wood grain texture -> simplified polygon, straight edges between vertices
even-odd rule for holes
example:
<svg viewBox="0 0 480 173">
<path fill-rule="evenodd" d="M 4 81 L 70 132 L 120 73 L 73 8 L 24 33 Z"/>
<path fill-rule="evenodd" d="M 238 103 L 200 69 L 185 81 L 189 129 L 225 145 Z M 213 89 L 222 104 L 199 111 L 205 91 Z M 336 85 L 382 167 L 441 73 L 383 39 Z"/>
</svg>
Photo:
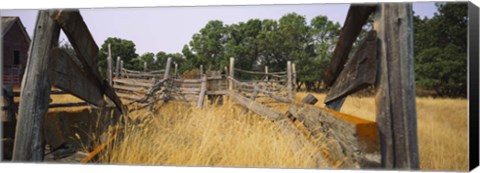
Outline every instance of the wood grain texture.
<svg viewBox="0 0 480 173">
<path fill-rule="evenodd" d="M 350 60 L 349 60 L 331 88 L 330 89 L 325 99 L 325 102 L 328 106 L 330 102 L 331 102 L 342 97 L 345 97 L 370 85 L 375 84 L 377 69 L 376 53 L 377 41 L 377 35 L 375 31 L 370 31 L 359 47 L 358 50 Z M 340 111 L 337 108 L 336 111 Z"/>
<path fill-rule="evenodd" d="M 407 3 L 389 4 L 386 3 L 381 5 L 377 13 L 375 24 L 380 42 L 378 50 L 380 68 L 378 74 L 376 86 L 377 90 L 376 96 L 377 112 L 376 122 L 378 123 L 381 141 L 382 161 L 382 167 L 389 169 L 419 169 L 419 163 L 416 114 L 414 65 L 413 52 L 413 28 L 412 5 Z"/>
<path fill-rule="evenodd" d="M 202 79 L 201 87 L 198 99 L 197 106 L 198 107 L 202 108 L 204 104 L 205 97 L 207 89 L 207 79 L 205 74 L 204 76 L 203 74 Z"/>
<path fill-rule="evenodd" d="M 341 31 L 340 36 L 334 50 L 331 62 L 325 73 L 325 82 L 327 86 L 332 86 L 337 77 L 343 69 L 346 61 L 348 60 L 348 56 L 353 44 L 360 32 L 363 26 L 366 22 L 371 13 L 373 13 L 377 5 L 352 4 L 349 9 L 344 23 Z"/>
<path fill-rule="evenodd" d="M 328 143 L 322 143 L 328 147 L 327 153 L 329 157 L 335 161 L 342 161 L 340 168 L 376 168 L 380 167 L 380 151 L 379 140 L 376 123 L 371 121 L 365 120 L 349 115 L 334 111 L 305 104 L 290 104 L 288 110 L 297 120 L 303 124 L 313 137 L 322 139 L 322 141 L 328 141 Z"/>
<path fill-rule="evenodd" d="M 52 52 L 53 53 L 52 58 L 50 62 L 49 81 L 52 85 L 75 96 L 92 104 L 98 106 L 104 106 L 103 95 L 101 90 L 98 86 L 95 79 L 91 76 L 87 76 L 87 75 L 74 61 L 75 57 L 64 51 L 56 47 Z"/>
<path fill-rule="evenodd" d="M 65 10 L 61 11 L 54 16 L 54 18 L 58 25 L 60 25 L 63 31 L 69 40 L 73 48 L 74 48 L 79 61 L 81 62 L 83 70 L 87 76 L 90 76 L 95 79 L 96 84 L 109 99 L 113 101 L 116 107 L 120 112 L 124 112 L 124 107 L 121 101 L 115 93 L 115 91 L 111 85 L 107 81 L 102 78 L 99 71 L 97 66 L 98 58 L 98 52 L 99 50 L 88 28 L 78 10 Z"/>
<path fill-rule="evenodd" d="M 44 156 L 43 135 L 43 119 L 48 110 L 50 99 L 49 95 L 51 86 L 48 81 L 49 60 L 51 56 L 51 47 L 58 45 L 58 40 L 60 29 L 56 22 L 51 17 L 56 11 L 48 11 L 40 10 L 38 14 L 31 46 L 29 50 L 27 66 L 21 88 L 21 101 L 19 105 L 19 113 L 17 123 L 12 160 L 18 162 L 32 161 L 37 162 L 42 161 Z"/>
</svg>

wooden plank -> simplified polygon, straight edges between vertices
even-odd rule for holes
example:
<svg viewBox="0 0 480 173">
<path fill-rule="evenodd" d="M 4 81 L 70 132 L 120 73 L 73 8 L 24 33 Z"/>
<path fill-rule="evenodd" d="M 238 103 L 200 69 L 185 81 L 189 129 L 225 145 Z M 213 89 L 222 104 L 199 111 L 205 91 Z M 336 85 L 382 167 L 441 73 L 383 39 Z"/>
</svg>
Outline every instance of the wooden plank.
<svg viewBox="0 0 480 173">
<path fill-rule="evenodd" d="M 230 90 L 228 94 L 231 99 L 236 102 L 256 113 L 270 120 L 275 120 L 284 118 L 283 117 L 283 115 L 277 112 L 276 112 L 269 108 L 262 105 L 261 104 L 244 97 Z"/>
<path fill-rule="evenodd" d="M 172 86 L 179 88 L 188 88 L 186 89 L 191 88 L 199 88 L 197 89 L 201 88 L 201 84 L 183 84 L 181 85 L 175 84 Z"/>
<path fill-rule="evenodd" d="M 109 98 L 115 103 L 116 107 L 120 112 L 124 112 L 124 107 L 121 101 L 117 96 L 112 86 L 105 80 L 101 76 L 97 66 L 98 58 L 98 47 L 95 42 L 88 28 L 78 10 L 67 10 L 63 11 L 59 11 L 54 17 L 55 20 L 61 27 L 75 51 L 79 61 L 82 63 L 82 67 L 85 74 L 95 79 L 97 85 L 105 95 Z"/>
<path fill-rule="evenodd" d="M 389 169 L 419 169 L 419 160 L 417 132 L 417 123 L 415 95 L 415 87 L 413 49 L 412 5 L 408 3 L 385 3 L 380 5 L 376 18 L 375 24 L 380 42 L 379 53 L 380 68 L 376 86 L 377 90 L 376 96 L 377 110 L 376 122 L 378 123 L 381 141 L 382 161 L 382 167 Z"/>
<path fill-rule="evenodd" d="M 177 78 L 178 76 L 178 64 L 176 63 L 174 63 L 174 78 Z"/>
<path fill-rule="evenodd" d="M 292 83 L 293 87 L 292 89 L 293 97 L 297 96 L 296 95 L 297 89 L 297 81 L 296 70 L 295 63 L 293 63 L 292 66 Z"/>
<path fill-rule="evenodd" d="M 293 95 L 292 78 L 292 66 L 291 61 L 287 61 L 287 85 L 288 95 L 288 99 L 293 100 Z"/>
<path fill-rule="evenodd" d="M 341 105 L 335 105 L 335 109 L 330 105 L 334 100 L 341 99 L 355 92 L 374 84 L 376 79 L 377 67 L 376 54 L 377 56 L 377 35 L 375 31 L 370 31 L 365 39 L 359 47 L 358 50 L 353 57 L 349 60 L 333 85 L 329 91 L 325 99 L 325 103 L 331 108 L 337 111 L 341 110 L 340 109 Z"/>
<path fill-rule="evenodd" d="M 204 79 L 174 79 L 173 81 L 176 83 L 188 83 L 197 84 L 201 84 L 203 80 Z"/>
<path fill-rule="evenodd" d="M 367 22 L 369 15 L 375 11 L 376 5 L 352 4 L 349 9 L 338 40 L 331 59 L 331 62 L 325 73 L 325 84 L 328 86 L 332 86 L 337 77 L 344 67 L 345 62 L 348 60 L 348 56 L 353 45 L 363 26 Z"/>
<path fill-rule="evenodd" d="M 247 108 L 255 113 L 268 119 L 273 121 L 279 127 L 280 131 L 286 138 L 293 137 L 297 140 L 291 140 L 290 143 L 293 151 L 297 151 L 302 149 L 306 147 L 318 149 L 318 146 L 313 146 L 311 140 L 306 137 L 303 132 L 293 126 L 292 122 L 287 117 L 287 116 L 277 112 L 273 110 L 247 98 L 241 96 L 230 90 L 228 93 L 230 99 L 239 104 Z M 334 163 L 327 157 L 323 151 L 318 151 L 318 153 L 313 153 L 317 162 L 322 167 L 327 167 L 331 168 L 334 167 Z"/>
<path fill-rule="evenodd" d="M 49 94 L 51 86 L 48 81 L 49 58 L 51 57 L 51 48 L 57 45 L 60 31 L 60 28 L 50 16 L 56 11 L 50 11 L 40 10 L 38 14 L 33 37 L 28 56 L 27 66 L 21 88 L 21 100 L 23 100 L 20 104 L 16 130 L 12 160 L 17 162 L 34 161 L 43 161 L 44 149 L 42 144 L 43 134 L 43 116 L 47 113 L 50 100 Z"/>
<path fill-rule="evenodd" d="M 328 141 L 327 145 L 329 157 L 335 160 L 343 160 L 341 167 L 346 168 L 376 168 L 380 167 L 380 151 L 379 138 L 377 130 L 377 126 L 375 122 L 362 119 L 346 114 L 323 108 L 321 108 L 305 104 L 290 104 L 288 108 L 293 117 L 304 125 L 307 130 L 316 138 L 322 138 L 322 141 Z"/>
<path fill-rule="evenodd" d="M 127 85 L 136 86 L 146 87 L 149 88 L 153 86 L 153 84 L 151 83 L 147 83 L 143 81 L 136 80 L 130 79 L 116 79 L 112 80 L 116 83 L 119 83 Z"/>
<path fill-rule="evenodd" d="M 203 75 L 202 80 L 201 88 L 199 94 L 197 105 L 197 107 L 198 107 L 202 108 L 204 104 L 204 101 L 207 88 L 207 82 L 206 75 Z"/>
<path fill-rule="evenodd" d="M 117 55 L 116 66 L 115 78 L 119 78 L 120 76 L 120 67 L 121 69 L 120 62 L 120 57 L 118 56 Z"/>
<path fill-rule="evenodd" d="M 175 94 L 171 96 L 173 100 L 185 101 L 190 102 L 194 102 L 198 101 L 198 95 L 181 95 Z"/>
<path fill-rule="evenodd" d="M 147 62 L 144 62 L 144 72 L 147 72 Z"/>
<path fill-rule="evenodd" d="M 137 95 L 132 94 L 128 94 L 117 92 L 117 95 L 121 98 L 131 100 L 139 100 L 143 97 L 141 97 Z"/>
<path fill-rule="evenodd" d="M 266 76 L 265 74 L 265 79 L 267 82 L 269 78 L 268 73 L 269 75 L 268 70 L 268 66 L 265 66 L 264 68 Z"/>
<path fill-rule="evenodd" d="M 249 74 L 258 75 L 277 75 L 286 74 L 288 73 L 284 71 L 280 72 L 269 72 L 269 74 L 262 72 L 255 71 L 251 71 L 239 69 L 235 69 L 235 71 L 236 71 Z"/>
<path fill-rule="evenodd" d="M 144 73 L 134 74 L 128 73 L 124 73 L 123 76 L 125 76 L 127 78 L 137 78 L 141 79 L 156 78 L 162 78 L 163 76 L 163 74 L 154 74 Z"/>
<path fill-rule="evenodd" d="M 175 90 L 180 91 L 186 91 L 197 92 L 197 93 L 201 91 L 201 88 L 182 88 L 178 87 L 180 88 L 175 88 Z"/>
<path fill-rule="evenodd" d="M 94 105 L 99 106 L 104 106 L 103 95 L 95 80 L 91 77 L 86 75 L 80 67 L 75 63 L 74 58 L 68 53 L 56 47 L 53 51 L 53 57 L 50 61 L 49 83 L 54 86 Z"/>
<path fill-rule="evenodd" d="M 113 75 L 112 77 L 113 71 L 113 67 L 112 62 L 113 60 L 111 54 L 111 45 L 109 42 L 108 46 L 108 50 L 107 65 L 107 78 L 110 85 L 113 85 L 113 80 L 112 82 Z"/>
<path fill-rule="evenodd" d="M 163 79 L 165 80 L 169 78 L 170 76 L 170 69 L 171 67 L 172 59 L 170 56 L 167 60 L 165 71 Z"/>
<path fill-rule="evenodd" d="M 233 84 L 234 74 L 234 63 L 235 59 L 232 57 L 230 58 L 229 77 L 229 90 L 232 91 L 234 87 L 233 88 L 234 82 Z"/>
<path fill-rule="evenodd" d="M 49 108 L 53 108 L 68 107 L 75 107 L 86 106 L 90 105 L 86 102 L 77 102 L 75 103 L 59 103 L 51 104 L 50 103 Z"/>
<path fill-rule="evenodd" d="M 145 93 L 149 90 L 147 88 L 143 87 L 137 87 L 122 85 L 114 85 L 113 87 L 118 90 L 118 89 L 123 90 L 135 92 L 140 93 Z"/>
<path fill-rule="evenodd" d="M 207 93 L 205 94 L 210 95 L 227 95 L 228 93 L 228 91 L 226 90 L 220 90 L 218 91 L 207 91 Z"/>
</svg>

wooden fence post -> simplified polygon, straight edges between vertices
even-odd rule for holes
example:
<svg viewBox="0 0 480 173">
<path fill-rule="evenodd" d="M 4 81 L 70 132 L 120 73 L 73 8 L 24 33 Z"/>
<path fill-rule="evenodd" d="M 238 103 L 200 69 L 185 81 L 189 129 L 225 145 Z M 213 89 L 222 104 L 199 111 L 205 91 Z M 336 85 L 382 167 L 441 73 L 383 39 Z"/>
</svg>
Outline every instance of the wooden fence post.
<svg viewBox="0 0 480 173">
<path fill-rule="evenodd" d="M 235 60 L 232 56 L 230 59 L 230 64 L 229 71 L 230 69 L 229 76 L 232 79 L 229 79 L 229 90 L 233 90 L 233 80 L 232 80 L 234 77 L 234 62 Z"/>
<path fill-rule="evenodd" d="M 116 69 L 115 78 L 119 78 L 120 77 L 120 73 L 121 69 L 120 70 L 121 66 L 120 65 L 121 61 L 120 63 L 120 58 L 118 55 L 116 62 Z"/>
<path fill-rule="evenodd" d="M 377 73 L 376 92 L 377 115 L 376 120 L 379 130 L 381 145 L 381 161 L 382 167 L 389 169 L 419 169 L 419 160 L 417 134 L 415 95 L 415 83 L 413 63 L 413 29 L 412 8 L 411 4 L 403 3 L 385 3 L 378 6 L 374 26 L 378 32 L 379 43 L 378 48 L 379 72 Z"/>
<path fill-rule="evenodd" d="M 199 74 L 200 78 L 202 78 L 203 70 L 203 65 L 200 65 L 200 69 Z"/>
<path fill-rule="evenodd" d="M 178 74 L 178 70 L 177 72 L 178 68 L 178 64 L 176 63 L 174 63 L 174 78 L 177 78 Z"/>
<path fill-rule="evenodd" d="M 21 101 L 19 105 L 19 113 L 17 123 L 12 160 L 17 162 L 20 161 L 42 161 L 44 156 L 43 135 L 43 123 L 44 115 L 47 113 L 50 101 L 50 85 L 48 81 L 49 59 L 51 57 L 52 47 L 57 46 L 60 30 L 59 26 L 52 17 L 57 11 L 51 11 L 39 10 L 34 33 L 28 56 L 28 61 L 21 89 Z"/>
<path fill-rule="evenodd" d="M 288 94 L 288 98 L 292 101 L 293 101 L 292 84 L 292 70 L 291 61 L 287 61 L 287 84 Z"/>
<path fill-rule="evenodd" d="M 207 88 L 207 77 L 206 75 L 202 75 L 202 79 L 201 88 L 199 95 L 198 101 L 197 103 L 197 107 L 202 108 L 204 104 L 204 100 Z"/>
<path fill-rule="evenodd" d="M 107 73 L 108 81 L 110 85 L 113 85 L 112 80 L 113 67 L 112 60 L 113 62 L 112 58 L 113 59 L 111 55 L 111 45 L 109 42 L 108 47 L 108 55 L 107 60 L 108 66 Z"/>
<path fill-rule="evenodd" d="M 297 89 L 297 81 L 296 72 L 295 63 L 292 63 L 292 75 L 293 79 L 292 81 L 293 89 L 292 87 L 293 97 L 297 96 L 296 95 Z"/>
<path fill-rule="evenodd" d="M 164 77 L 165 80 L 169 78 L 170 69 L 171 67 L 172 59 L 170 56 L 167 60 L 166 66 L 165 70 Z"/>
<path fill-rule="evenodd" d="M 123 77 L 124 76 L 123 73 L 124 66 L 124 62 L 122 59 L 120 62 L 120 76 Z"/>
<path fill-rule="evenodd" d="M 144 62 L 144 72 L 147 72 L 147 62 Z"/>
<path fill-rule="evenodd" d="M 265 68 L 265 74 L 266 72 L 265 78 L 267 82 L 269 78 L 268 73 L 268 66 L 263 67 Z"/>
</svg>

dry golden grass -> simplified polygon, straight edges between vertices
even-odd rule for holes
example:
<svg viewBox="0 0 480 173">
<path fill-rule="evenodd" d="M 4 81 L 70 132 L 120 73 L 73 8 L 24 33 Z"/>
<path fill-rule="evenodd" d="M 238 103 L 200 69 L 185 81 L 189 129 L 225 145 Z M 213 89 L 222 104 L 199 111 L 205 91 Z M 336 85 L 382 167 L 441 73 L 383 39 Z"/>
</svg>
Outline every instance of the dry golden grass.
<svg viewBox="0 0 480 173">
<path fill-rule="evenodd" d="M 166 165 L 201 166 L 260 167 L 305 168 L 315 168 L 316 164 L 312 156 L 313 151 L 306 148 L 293 153 L 288 142 L 293 139 L 284 138 L 273 123 L 252 113 L 242 113 L 243 109 L 228 102 L 221 107 L 208 105 L 205 109 L 194 108 L 179 102 L 166 104 L 156 115 L 147 115 L 139 126 L 130 126 L 125 131 L 125 137 L 122 142 L 117 143 L 109 153 L 101 158 L 101 162 L 119 164 Z"/>
<path fill-rule="evenodd" d="M 416 101 L 417 109 L 417 119 L 420 161 L 420 166 L 422 170 L 457 170 L 466 171 L 468 167 L 468 101 L 465 99 L 451 99 L 423 97 L 417 97 Z M 375 121 L 375 99 L 372 97 L 348 97 L 341 111 L 342 112 L 357 116 L 368 120 Z M 321 106 L 326 94 L 314 94 L 319 100 L 316 106 Z M 297 93 L 297 99 L 305 97 L 308 93 Z"/>
<path fill-rule="evenodd" d="M 135 112 L 132 116 L 142 119 L 141 124 L 125 129 L 125 137 L 123 141 L 116 144 L 109 153 L 103 156 L 100 161 L 104 163 L 125 164 L 163 165 L 216 166 L 251 167 L 278 167 L 301 168 L 312 168 L 316 166 L 312 158 L 313 149 L 305 148 L 297 152 L 293 152 L 287 142 L 293 139 L 284 138 L 274 124 L 252 113 L 244 114 L 243 109 L 228 102 L 223 106 L 208 106 L 204 109 L 193 108 L 180 102 L 173 102 L 166 105 L 153 115 L 149 115 L 144 111 Z M 419 97 L 417 101 L 418 131 L 421 170 L 435 170 L 466 171 L 468 167 L 468 135 L 467 111 L 468 101 L 464 99 L 446 99 Z M 373 97 L 348 97 L 341 111 L 353 115 L 375 122 L 375 102 Z M 65 98 L 54 98 L 54 102 L 76 102 L 75 98 L 69 96 Z M 320 101 L 315 105 L 323 107 L 324 94 L 314 94 Z M 286 110 L 285 104 L 271 105 L 280 112 Z M 299 100 L 309 93 L 300 92 L 295 99 Z"/>
</svg>

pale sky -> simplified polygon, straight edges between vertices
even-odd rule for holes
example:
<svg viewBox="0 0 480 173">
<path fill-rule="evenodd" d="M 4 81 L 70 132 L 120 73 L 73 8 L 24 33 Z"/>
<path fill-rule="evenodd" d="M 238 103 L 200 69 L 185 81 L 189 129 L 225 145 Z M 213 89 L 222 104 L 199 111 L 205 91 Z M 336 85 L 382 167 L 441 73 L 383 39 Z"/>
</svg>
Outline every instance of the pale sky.
<svg viewBox="0 0 480 173">
<path fill-rule="evenodd" d="M 304 4 L 300 5 L 284 5 L 232 6 L 190 7 L 167 7 L 145 8 L 111 8 L 81 9 L 80 11 L 99 48 L 106 38 L 111 37 L 116 37 L 131 40 L 136 44 L 137 53 L 140 55 L 146 52 L 151 52 L 155 53 L 162 51 L 169 53 L 181 52 L 183 45 L 188 44 L 193 34 L 198 32 L 209 20 L 220 20 L 227 24 L 242 22 L 252 18 L 263 19 L 273 19 L 278 20 L 285 14 L 293 12 L 303 15 L 306 19 L 308 24 L 313 17 L 320 15 L 324 15 L 334 22 L 339 22 L 342 26 L 350 4 Z M 32 36 L 38 10 L 0 10 L 0 16 L 19 16 L 27 30 L 30 36 Z M 413 9 L 416 15 L 425 16 L 429 18 L 437 11 L 433 2 L 414 2 Z M 63 34 L 60 39 L 67 39 Z"/>
</svg>

